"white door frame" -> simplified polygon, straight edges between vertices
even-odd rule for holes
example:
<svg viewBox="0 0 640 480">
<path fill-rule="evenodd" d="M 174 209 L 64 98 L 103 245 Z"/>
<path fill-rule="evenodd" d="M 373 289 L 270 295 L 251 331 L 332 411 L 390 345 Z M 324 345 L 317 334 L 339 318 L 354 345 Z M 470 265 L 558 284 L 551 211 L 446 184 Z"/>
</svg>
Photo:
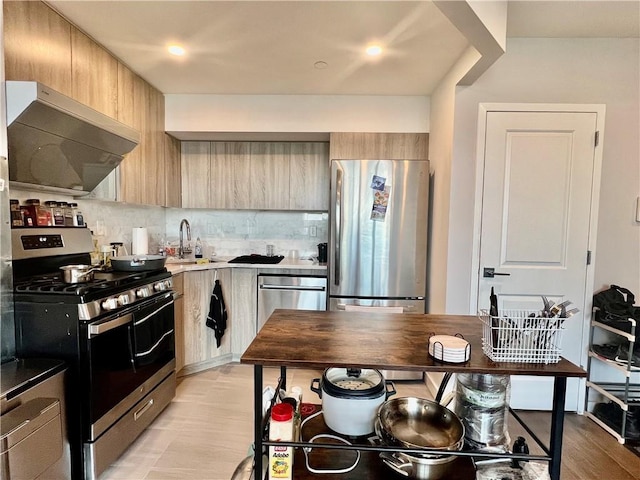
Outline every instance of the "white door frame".
<svg viewBox="0 0 640 480">
<path fill-rule="evenodd" d="M 487 112 L 569 112 L 580 113 L 584 112 L 597 114 L 596 129 L 599 133 L 599 141 L 595 149 L 591 194 L 590 217 L 588 248 L 591 252 L 591 261 L 587 268 L 584 305 L 589 306 L 589 310 L 582 313 L 588 326 L 591 322 L 591 309 L 594 286 L 597 229 L 603 148 L 605 113 L 606 107 L 602 104 L 547 104 L 525 103 L 480 103 L 478 111 L 478 121 L 476 151 L 476 173 L 471 280 L 470 297 L 471 313 L 475 314 L 478 310 L 478 286 L 480 271 L 480 241 L 484 175 Z M 580 361 L 582 368 L 586 368 L 588 353 L 587 347 L 589 336 L 589 328 L 585 328 L 581 339 L 583 350 Z M 584 407 L 585 388 L 580 388 L 578 403 L 579 414 Z M 583 385 L 586 380 L 580 380 Z"/>
</svg>

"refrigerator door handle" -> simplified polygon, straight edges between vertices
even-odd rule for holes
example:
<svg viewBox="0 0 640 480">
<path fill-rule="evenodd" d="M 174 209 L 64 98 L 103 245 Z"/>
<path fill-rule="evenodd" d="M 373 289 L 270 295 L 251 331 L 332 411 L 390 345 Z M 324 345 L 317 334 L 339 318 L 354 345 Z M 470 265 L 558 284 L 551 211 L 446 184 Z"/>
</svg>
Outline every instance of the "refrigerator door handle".
<svg viewBox="0 0 640 480">
<path fill-rule="evenodd" d="M 409 313 L 417 311 L 415 305 L 403 305 L 396 307 L 389 307 L 367 306 L 353 306 L 352 311 L 358 310 L 363 311 L 368 311 L 366 310 L 375 311 L 383 311 L 388 308 L 389 310 L 400 307 L 402 308 L 402 313 Z M 341 310 L 343 311 L 347 310 L 347 305 L 342 303 L 338 303 L 336 307 L 337 310 Z"/>
<path fill-rule="evenodd" d="M 334 285 L 338 286 L 340 283 L 340 267 L 341 261 L 340 256 L 342 220 L 341 209 L 342 205 L 343 183 L 343 172 L 339 165 L 336 171 L 336 194 L 335 217 L 335 232 L 334 255 L 334 260 L 333 264 L 334 268 Z"/>
</svg>

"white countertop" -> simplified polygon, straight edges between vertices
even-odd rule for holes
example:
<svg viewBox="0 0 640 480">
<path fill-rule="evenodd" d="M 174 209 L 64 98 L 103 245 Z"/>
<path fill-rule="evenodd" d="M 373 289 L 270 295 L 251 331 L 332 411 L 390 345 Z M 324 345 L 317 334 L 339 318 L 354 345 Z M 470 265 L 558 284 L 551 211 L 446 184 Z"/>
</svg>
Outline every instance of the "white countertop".
<svg viewBox="0 0 640 480">
<path fill-rule="evenodd" d="M 230 263 L 228 261 L 236 257 L 217 257 L 208 263 L 197 264 L 194 259 L 188 259 L 180 260 L 171 258 L 167 260 L 165 265 L 168 271 L 175 275 L 183 272 L 214 269 L 225 268 L 245 268 L 268 269 L 288 269 L 319 270 L 313 273 L 326 273 L 326 264 L 314 263 L 312 260 L 296 259 L 288 257 L 283 258 L 281 262 L 276 264 L 268 264 L 260 263 L 256 264 L 244 263 Z"/>
</svg>

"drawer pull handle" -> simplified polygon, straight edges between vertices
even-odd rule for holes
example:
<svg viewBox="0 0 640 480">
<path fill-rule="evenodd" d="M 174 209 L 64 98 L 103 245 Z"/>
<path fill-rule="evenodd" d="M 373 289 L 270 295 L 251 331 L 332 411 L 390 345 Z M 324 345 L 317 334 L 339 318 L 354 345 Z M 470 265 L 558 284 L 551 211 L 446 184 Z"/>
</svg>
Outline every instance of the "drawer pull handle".
<svg viewBox="0 0 640 480">
<path fill-rule="evenodd" d="M 136 421 L 154 404 L 154 400 L 150 399 L 145 405 L 136 412 L 134 414 L 134 421 Z"/>
</svg>

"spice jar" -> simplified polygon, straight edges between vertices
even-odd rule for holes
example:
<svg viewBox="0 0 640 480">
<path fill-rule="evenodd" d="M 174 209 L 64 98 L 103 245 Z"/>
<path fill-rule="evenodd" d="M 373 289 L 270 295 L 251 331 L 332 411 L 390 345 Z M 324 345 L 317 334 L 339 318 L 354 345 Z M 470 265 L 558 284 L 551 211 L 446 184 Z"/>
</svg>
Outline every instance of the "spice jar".
<svg viewBox="0 0 640 480">
<path fill-rule="evenodd" d="M 65 202 L 61 202 L 61 206 L 63 210 L 64 220 L 64 225 L 67 226 L 74 226 L 73 215 L 72 209 L 69 203 Z"/>
<path fill-rule="evenodd" d="M 85 226 L 83 215 L 81 211 L 79 210 L 78 205 L 77 203 L 71 203 L 69 204 L 71 209 L 73 220 L 73 226 Z"/>
<path fill-rule="evenodd" d="M 11 227 L 20 227 L 24 226 L 24 223 L 22 214 L 19 203 L 19 200 L 15 199 L 10 199 L 10 207 Z"/>
<path fill-rule="evenodd" d="M 50 212 L 52 220 L 52 224 L 56 226 L 64 226 L 64 213 L 58 202 L 54 201 L 46 201 L 45 204 L 46 208 L 48 208 Z"/>
<path fill-rule="evenodd" d="M 53 222 L 50 209 L 40 204 L 40 199 L 26 199 L 26 212 L 25 219 L 28 226 L 51 226 Z"/>
<path fill-rule="evenodd" d="M 269 430 L 269 440 L 274 441 L 278 441 L 289 442 L 293 440 L 293 423 L 294 411 L 293 406 L 288 403 L 278 403 L 272 407 Z M 269 479 L 292 479 L 293 461 L 293 448 L 284 446 L 269 446 Z"/>
</svg>

